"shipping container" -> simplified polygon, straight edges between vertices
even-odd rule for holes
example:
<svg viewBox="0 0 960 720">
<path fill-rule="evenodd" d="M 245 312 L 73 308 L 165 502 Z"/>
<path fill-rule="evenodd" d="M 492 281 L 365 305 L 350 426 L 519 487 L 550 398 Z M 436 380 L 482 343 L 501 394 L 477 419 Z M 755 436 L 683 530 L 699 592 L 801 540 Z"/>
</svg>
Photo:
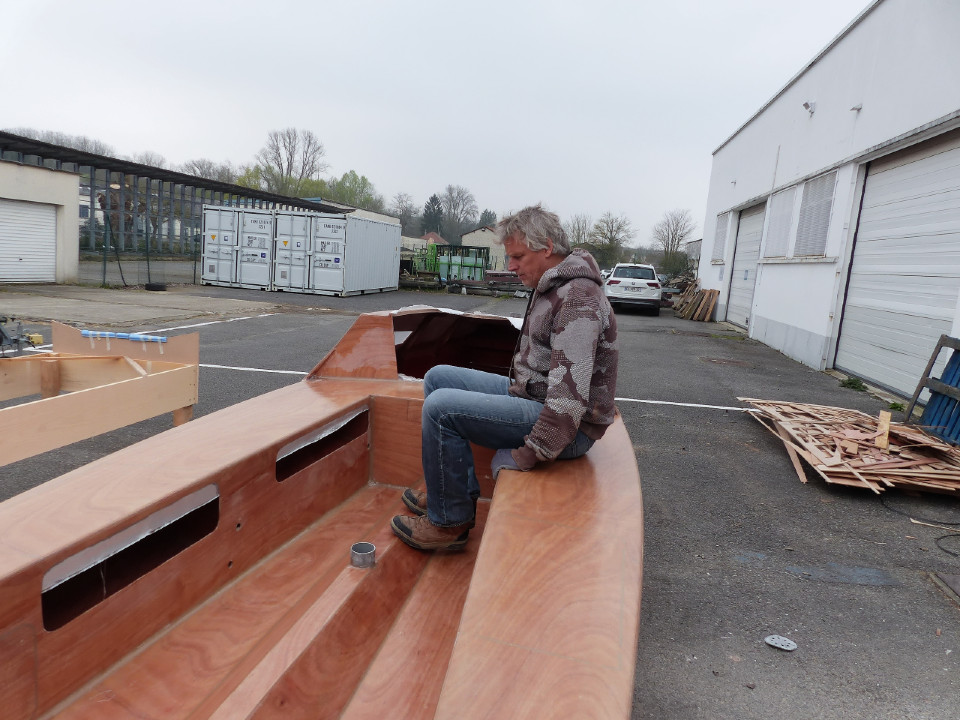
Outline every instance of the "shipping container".
<svg viewBox="0 0 960 720">
<path fill-rule="evenodd" d="M 261 289 L 272 289 L 272 259 L 274 235 L 274 215 L 270 210 L 248 209 L 205 205 L 203 209 L 203 271 L 201 275 L 202 284 Z"/>
<path fill-rule="evenodd" d="M 203 284 L 335 295 L 347 295 L 394 290 L 398 288 L 401 237 L 399 224 L 346 214 L 234 208 L 204 205 Z"/>
<path fill-rule="evenodd" d="M 400 225 L 351 215 L 314 214 L 314 241 L 310 285 L 310 292 L 335 295 L 350 295 L 394 290 L 398 289 L 401 235 Z"/>
<path fill-rule="evenodd" d="M 309 213 L 288 211 L 276 211 L 275 216 L 275 225 L 276 229 L 274 251 L 273 289 L 279 291 L 303 292 L 308 288 L 309 260 L 312 251 L 311 230 L 313 217 Z"/>
</svg>

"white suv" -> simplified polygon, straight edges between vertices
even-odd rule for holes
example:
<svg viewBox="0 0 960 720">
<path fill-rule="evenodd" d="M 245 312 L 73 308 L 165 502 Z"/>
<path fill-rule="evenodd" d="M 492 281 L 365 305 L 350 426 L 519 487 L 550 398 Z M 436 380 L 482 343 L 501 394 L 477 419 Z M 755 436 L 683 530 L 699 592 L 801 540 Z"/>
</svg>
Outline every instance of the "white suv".
<svg viewBox="0 0 960 720">
<path fill-rule="evenodd" d="M 655 314 L 659 314 L 662 292 L 661 284 L 653 265 L 620 263 L 614 267 L 612 272 L 605 282 L 604 291 L 611 305 L 629 305 L 649 308 Z"/>
</svg>

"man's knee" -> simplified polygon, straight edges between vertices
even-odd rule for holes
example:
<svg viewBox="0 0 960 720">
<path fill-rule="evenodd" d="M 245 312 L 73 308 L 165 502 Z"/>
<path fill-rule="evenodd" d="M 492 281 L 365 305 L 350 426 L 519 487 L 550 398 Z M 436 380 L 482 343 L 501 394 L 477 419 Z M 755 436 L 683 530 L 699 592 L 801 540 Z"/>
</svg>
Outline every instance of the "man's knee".
<svg viewBox="0 0 960 720">
<path fill-rule="evenodd" d="M 448 413 L 453 406 L 456 396 L 460 391 L 448 388 L 438 388 L 427 396 L 424 401 L 422 413 L 422 423 L 432 422 L 440 424 L 444 415 Z"/>
<path fill-rule="evenodd" d="M 438 389 L 446 384 L 446 379 L 452 367 L 448 365 L 438 365 L 430 368 L 424 375 L 424 395 L 428 396 Z"/>
</svg>

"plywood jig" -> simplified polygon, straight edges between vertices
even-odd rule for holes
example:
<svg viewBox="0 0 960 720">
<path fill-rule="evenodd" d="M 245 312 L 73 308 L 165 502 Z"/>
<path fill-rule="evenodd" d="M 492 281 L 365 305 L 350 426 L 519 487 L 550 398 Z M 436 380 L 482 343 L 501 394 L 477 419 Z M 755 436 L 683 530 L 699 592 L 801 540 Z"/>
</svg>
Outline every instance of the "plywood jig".
<svg viewBox="0 0 960 720">
<path fill-rule="evenodd" d="M 173 413 L 174 426 L 187 422 L 198 399 L 199 340 L 197 334 L 163 338 L 163 342 L 110 337 L 84 337 L 80 330 L 58 323 L 52 323 L 53 353 L 0 359 L 0 401 L 25 400 L 35 396 L 40 398 L 0 409 L 0 465 L 4 465 L 169 412 Z"/>
</svg>

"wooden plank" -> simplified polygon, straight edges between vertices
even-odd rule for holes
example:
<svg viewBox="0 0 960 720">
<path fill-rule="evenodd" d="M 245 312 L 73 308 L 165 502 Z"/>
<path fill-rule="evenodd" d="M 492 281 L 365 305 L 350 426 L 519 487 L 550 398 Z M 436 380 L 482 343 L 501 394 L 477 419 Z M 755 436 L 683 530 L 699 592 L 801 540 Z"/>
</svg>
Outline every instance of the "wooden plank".
<svg viewBox="0 0 960 720">
<path fill-rule="evenodd" d="M 494 717 L 599 718 L 628 717 L 631 707 L 639 602 L 635 590 L 641 583 L 642 519 L 636 459 L 622 422 L 619 418 L 587 455 L 576 460 L 554 462 L 525 473 L 505 470 L 499 477 L 457 639 L 435 718 L 473 719 Z M 528 592 L 531 582 L 539 591 Z"/>
<path fill-rule="evenodd" d="M 874 441 L 876 447 L 886 450 L 889 446 L 889 433 L 891 420 L 892 416 L 890 411 L 882 411 L 879 413 L 878 436 Z"/>
<path fill-rule="evenodd" d="M 789 436 L 783 428 L 778 426 L 777 430 L 779 435 L 783 441 L 790 460 L 801 482 L 806 484 L 807 480 L 803 467 L 800 462 L 799 457 Z"/>
<path fill-rule="evenodd" d="M 7 464 L 158 415 L 195 404 L 198 399 L 198 366 L 182 366 L 170 370 L 3 409 L 0 413 L 0 464 Z M 122 360 L 117 366 L 130 370 Z"/>
</svg>

